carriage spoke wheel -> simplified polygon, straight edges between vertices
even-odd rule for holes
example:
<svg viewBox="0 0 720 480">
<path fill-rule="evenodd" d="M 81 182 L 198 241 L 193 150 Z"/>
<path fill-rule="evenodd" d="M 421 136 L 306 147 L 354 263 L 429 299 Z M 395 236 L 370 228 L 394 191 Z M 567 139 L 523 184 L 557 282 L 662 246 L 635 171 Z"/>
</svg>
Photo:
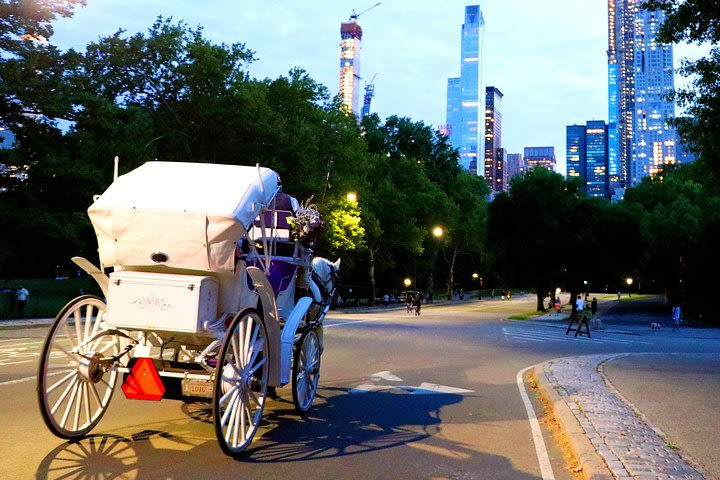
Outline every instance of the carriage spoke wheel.
<svg viewBox="0 0 720 480">
<path fill-rule="evenodd" d="M 231 455 L 241 452 L 250 444 L 258 428 L 266 400 L 268 384 L 268 370 L 267 361 L 268 343 L 265 325 L 257 313 L 247 312 L 235 318 L 228 329 L 220 353 L 214 387 L 213 414 L 216 435 L 221 447 L 226 454 Z"/>
<path fill-rule="evenodd" d="M 106 304 L 99 298 L 88 294 L 76 298 L 67 304 L 60 312 L 52 325 L 43 349 L 37 375 L 37 393 L 41 413 L 46 424 L 53 433 L 61 438 L 72 439 L 85 435 L 98 423 L 108 407 L 116 383 L 117 371 L 109 370 L 98 360 L 119 354 L 122 341 L 117 335 L 102 335 L 91 341 L 87 341 L 108 328 L 105 322 Z"/>
<path fill-rule="evenodd" d="M 315 329 L 308 328 L 302 334 L 295 349 L 293 366 L 292 387 L 293 400 L 296 410 L 300 413 L 306 413 L 312 405 L 317 389 L 319 380 L 320 358 L 320 353 L 319 340 Z"/>
</svg>

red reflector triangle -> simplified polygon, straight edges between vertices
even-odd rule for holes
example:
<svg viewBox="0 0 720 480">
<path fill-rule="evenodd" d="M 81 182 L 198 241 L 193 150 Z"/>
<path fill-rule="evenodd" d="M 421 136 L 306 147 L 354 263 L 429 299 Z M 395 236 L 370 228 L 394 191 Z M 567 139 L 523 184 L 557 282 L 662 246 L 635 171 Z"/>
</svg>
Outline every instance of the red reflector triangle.
<svg viewBox="0 0 720 480">
<path fill-rule="evenodd" d="M 165 388 L 151 358 L 139 358 L 133 367 L 130 373 L 125 380 L 121 387 L 127 399 L 152 400 L 160 400 L 165 392 Z"/>
</svg>

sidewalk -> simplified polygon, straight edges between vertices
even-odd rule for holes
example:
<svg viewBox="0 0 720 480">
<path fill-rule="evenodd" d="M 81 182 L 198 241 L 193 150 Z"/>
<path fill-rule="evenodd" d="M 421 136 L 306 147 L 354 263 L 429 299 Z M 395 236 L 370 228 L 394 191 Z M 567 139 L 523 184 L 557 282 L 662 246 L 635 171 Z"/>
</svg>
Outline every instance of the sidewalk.
<svg viewBox="0 0 720 480">
<path fill-rule="evenodd" d="M 577 457 L 582 465 L 585 478 L 594 479 L 703 479 L 702 475 L 687 463 L 665 439 L 663 433 L 650 425 L 641 413 L 624 399 L 620 393 L 607 381 L 603 373 L 603 364 L 607 361 L 626 354 L 600 354 L 565 358 L 548 361 L 536 367 L 536 374 L 544 394 L 549 398 L 555 413 L 569 439 Z"/>
</svg>

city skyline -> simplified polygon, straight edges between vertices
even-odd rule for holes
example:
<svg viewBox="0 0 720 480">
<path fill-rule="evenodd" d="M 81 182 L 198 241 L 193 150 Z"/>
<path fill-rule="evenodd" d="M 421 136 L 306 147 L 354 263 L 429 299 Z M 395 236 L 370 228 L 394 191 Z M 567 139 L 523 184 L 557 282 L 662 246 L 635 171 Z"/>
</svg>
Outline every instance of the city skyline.
<svg viewBox="0 0 720 480">
<path fill-rule="evenodd" d="M 375 75 L 375 109 L 382 119 L 395 114 L 438 127 L 445 123 L 447 78 L 458 74 L 457 63 L 460 53 L 458 27 L 462 24 L 464 6 L 479 3 L 486 22 L 482 86 L 497 85 L 504 93 L 503 144 L 508 152 L 521 152 L 527 145 L 554 145 L 558 154 L 558 171 L 564 171 L 565 125 L 593 119 L 607 119 L 607 3 L 579 5 L 575 2 L 555 0 L 536 5 L 516 0 L 505 3 L 451 1 L 441 4 L 400 1 L 385 2 L 357 19 L 363 30 L 363 85 Z M 88 43 L 124 27 L 130 34 L 146 31 L 158 15 L 169 16 L 193 26 L 201 25 L 211 40 L 224 43 L 241 42 L 255 52 L 258 60 L 249 67 L 249 74 L 257 78 L 277 78 L 296 66 L 304 68 L 310 76 L 327 87 L 331 95 L 338 95 L 338 57 L 340 49 L 339 24 L 348 21 L 354 10 L 361 12 L 375 3 L 358 4 L 351 2 L 315 2 L 311 5 L 269 5 L 256 1 L 244 2 L 242 8 L 229 1 L 215 1 L 213 10 L 188 1 L 177 1 L 169 5 L 158 0 L 141 2 L 112 0 L 101 2 L 90 0 L 87 7 L 76 10 L 75 17 L 56 21 L 56 34 L 51 40 L 61 48 L 82 48 Z M 676 64 L 688 52 L 698 49 L 676 49 Z"/>
</svg>

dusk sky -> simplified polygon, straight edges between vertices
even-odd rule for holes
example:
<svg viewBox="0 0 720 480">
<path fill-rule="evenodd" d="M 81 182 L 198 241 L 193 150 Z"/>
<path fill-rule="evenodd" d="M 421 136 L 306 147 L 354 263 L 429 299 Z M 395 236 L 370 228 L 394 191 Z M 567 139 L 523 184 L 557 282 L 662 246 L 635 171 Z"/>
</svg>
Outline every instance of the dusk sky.
<svg viewBox="0 0 720 480">
<path fill-rule="evenodd" d="M 565 174 L 565 126 L 593 119 L 607 120 L 607 0 L 489 0 L 474 2 L 456 0 L 436 1 L 387 0 L 357 19 L 363 30 L 361 75 L 368 81 L 377 73 L 375 107 L 381 118 L 394 114 L 435 126 L 445 123 L 446 79 L 460 74 L 460 39 L 465 5 L 480 4 L 485 20 L 482 72 L 482 85 L 498 87 L 504 93 L 502 145 L 510 153 L 520 153 L 525 146 L 555 146 L 558 159 L 558 172 Z M 354 9 L 358 14 L 378 1 L 346 1 L 312 0 L 298 1 L 218 0 L 206 2 L 183 0 L 87 0 L 88 6 L 78 10 L 72 18 L 57 22 L 53 42 L 63 48 L 82 48 L 88 43 L 122 28 L 130 33 L 145 32 L 158 15 L 185 21 L 191 26 L 203 25 L 207 37 L 216 42 L 243 43 L 259 58 L 250 68 L 250 74 L 257 78 L 273 78 L 285 74 L 294 66 L 302 67 L 317 81 L 328 87 L 332 95 L 337 95 L 339 82 L 340 22 L 348 20 Z M 675 62 L 688 55 L 697 55 L 697 48 L 675 47 Z"/>
</svg>

